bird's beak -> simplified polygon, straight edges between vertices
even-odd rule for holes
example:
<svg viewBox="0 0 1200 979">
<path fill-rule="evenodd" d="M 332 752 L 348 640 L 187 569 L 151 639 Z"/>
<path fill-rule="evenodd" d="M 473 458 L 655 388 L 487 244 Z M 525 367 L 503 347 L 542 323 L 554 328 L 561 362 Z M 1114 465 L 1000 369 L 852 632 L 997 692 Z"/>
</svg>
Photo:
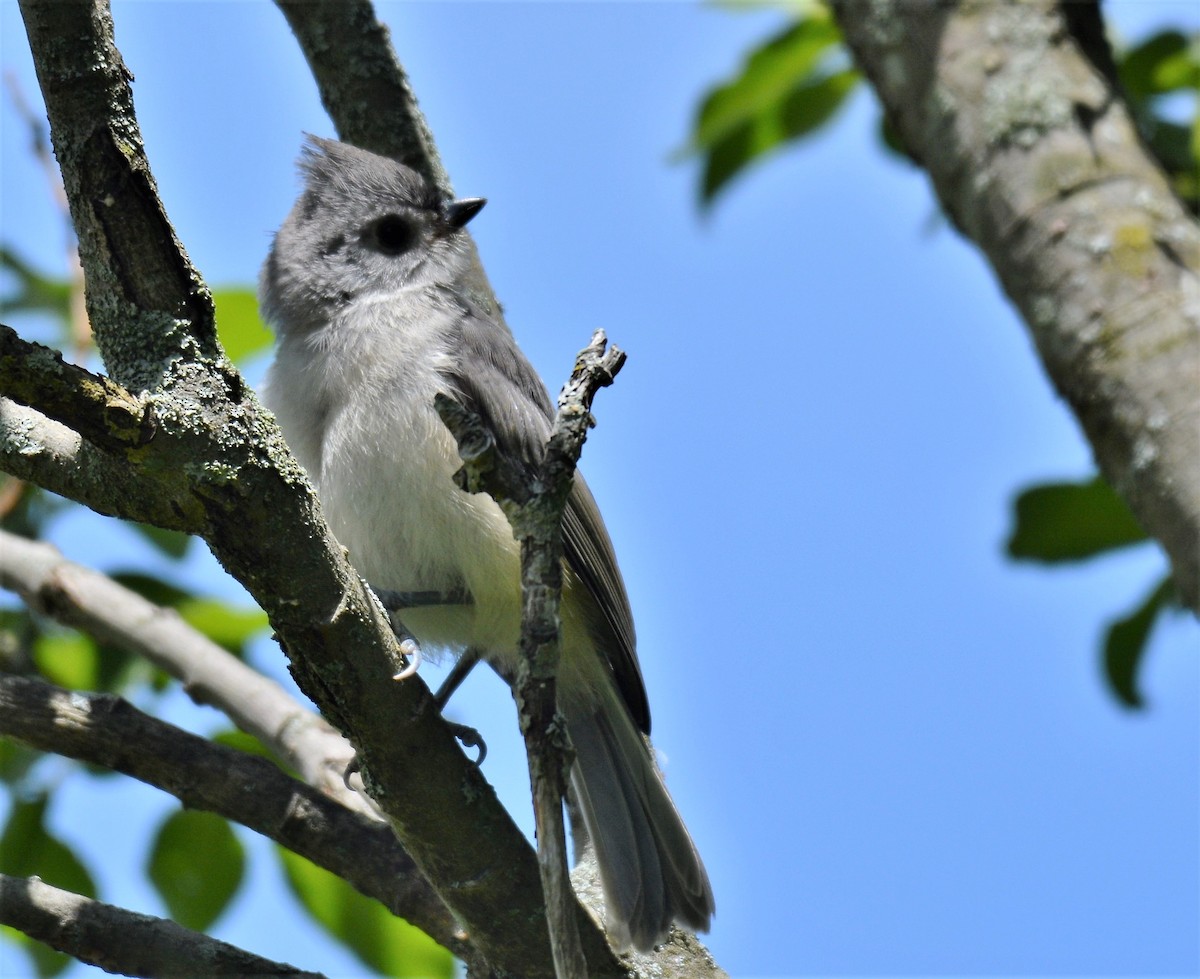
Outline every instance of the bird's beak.
<svg viewBox="0 0 1200 979">
<path fill-rule="evenodd" d="M 449 202 L 445 207 L 445 219 L 453 228 L 462 228 L 480 211 L 487 202 L 485 198 L 465 198 Z"/>
</svg>

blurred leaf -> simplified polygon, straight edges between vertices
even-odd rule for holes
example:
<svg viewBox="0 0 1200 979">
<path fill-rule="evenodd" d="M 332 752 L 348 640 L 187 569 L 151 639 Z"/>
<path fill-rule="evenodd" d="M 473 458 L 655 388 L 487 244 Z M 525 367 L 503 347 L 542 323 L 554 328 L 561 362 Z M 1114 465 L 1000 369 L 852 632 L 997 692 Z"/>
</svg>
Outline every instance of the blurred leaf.
<svg viewBox="0 0 1200 979">
<path fill-rule="evenodd" d="M 454 973 L 453 956 L 418 929 L 393 915 L 381 904 L 360 894 L 341 879 L 284 848 L 277 848 L 290 887 L 303 906 L 327 931 L 350 949 L 367 965 L 381 974 L 400 979 L 450 979 Z"/>
<path fill-rule="evenodd" d="M 79 632 L 54 630 L 43 633 L 36 639 L 33 649 L 34 663 L 41 674 L 52 682 L 69 689 L 111 692 L 118 692 L 128 680 L 130 668 L 141 661 L 127 651 L 107 643 L 99 643 L 88 635 Z"/>
<path fill-rule="evenodd" d="M 232 605 L 215 599 L 199 597 L 158 578 L 137 572 L 117 572 L 110 575 L 114 580 L 155 604 L 176 609 L 184 621 L 213 641 L 236 655 L 241 654 L 248 640 L 269 627 L 266 614 L 257 608 Z"/>
<path fill-rule="evenodd" d="M 192 539 L 190 535 L 178 531 L 166 530 L 150 525 L 135 522 L 130 525 L 165 555 L 176 560 L 183 558 L 189 549 Z"/>
<path fill-rule="evenodd" d="M 1121 82 L 1129 95 L 1139 97 L 1162 94 L 1186 88 L 1200 88 L 1200 47 L 1192 44 L 1184 34 L 1175 30 L 1167 30 L 1155 34 L 1125 51 L 1119 58 L 1118 69 Z"/>
<path fill-rule="evenodd" d="M 225 819 L 207 812 L 180 810 L 168 818 L 160 828 L 153 842 L 146 873 L 164 900 L 173 919 L 186 927 L 201 931 L 207 929 L 219 916 L 237 891 L 243 876 L 245 860 L 242 845 Z"/>
<path fill-rule="evenodd" d="M 21 781 L 37 761 L 43 757 L 42 753 L 8 738 L 0 737 L 0 781 L 11 784 Z"/>
<path fill-rule="evenodd" d="M 96 897 L 96 889 L 90 874 L 69 847 L 48 833 L 43 825 L 49 797 L 41 795 L 30 801 L 15 800 L 0 840 L 0 872 L 22 878 L 37 876 L 49 884 L 88 897 Z M 39 976 L 48 977 L 58 974 L 75 961 L 69 956 L 57 952 L 13 929 L 4 927 L 2 931 L 6 938 L 29 954 Z"/>
<path fill-rule="evenodd" d="M 194 597 L 191 593 L 173 584 L 151 575 L 135 571 L 120 571 L 109 574 L 112 579 L 148 601 L 161 606 L 175 608 Z"/>
<path fill-rule="evenodd" d="M 7 246 L 0 246 L 0 271 L 11 274 L 19 286 L 15 293 L 0 297 L 0 315 L 6 316 L 16 312 L 28 312 L 32 311 L 47 312 L 65 321 L 69 318 L 70 294 L 70 284 L 64 279 L 53 279 L 38 272 Z"/>
<path fill-rule="evenodd" d="M 227 729 L 211 736 L 211 740 L 222 745 L 271 761 L 278 764 L 273 754 L 256 737 L 237 729 Z"/>
<path fill-rule="evenodd" d="M 1160 613 L 1174 603 L 1175 592 L 1172 578 L 1168 576 L 1151 593 L 1141 606 L 1127 616 L 1112 622 L 1106 633 L 1103 655 L 1104 670 L 1113 693 L 1125 707 L 1139 709 L 1145 705 L 1137 686 L 1137 677 L 1151 631 Z"/>
<path fill-rule="evenodd" d="M 1118 59 L 1119 75 L 1143 134 L 1170 180 L 1176 193 L 1193 212 L 1200 212 L 1200 38 L 1189 38 L 1177 30 L 1166 30 L 1155 34 L 1121 53 Z M 1190 124 L 1169 118 L 1162 110 L 1163 96 L 1178 96 L 1191 92 L 1194 101 Z"/>
<path fill-rule="evenodd" d="M 213 294 L 216 311 L 216 320 L 219 338 L 230 360 L 240 364 L 253 355 L 270 347 L 273 337 L 259 316 L 257 298 L 254 290 L 245 288 L 216 289 Z"/>
<path fill-rule="evenodd" d="M 1084 483 L 1060 483 L 1035 486 L 1019 493 L 1015 500 L 1014 525 L 1007 546 L 1008 553 L 1012 558 L 1050 563 L 1079 560 L 1146 540 L 1147 536 L 1137 523 L 1124 502 L 1101 476 Z"/>
<path fill-rule="evenodd" d="M 712 89 L 701 104 L 688 152 L 705 157 L 701 200 L 708 204 L 722 187 L 755 160 L 784 143 L 811 134 L 827 122 L 861 78 L 856 70 L 842 67 L 846 61 L 839 32 L 827 9 L 815 7 L 754 51 L 747 58 L 740 74 L 735 79 Z"/>
<path fill-rule="evenodd" d="M 0 924 L 0 935 L 16 946 L 22 949 L 30 956 L 36 975 L 45 979 L 59 974 L 77 962 L 74 958 L 64 953 L 59 952 L 13 928 Z M 0 958 L 0 965 L 5 964 L 4 960 Z"/>
<path fill-rule="evenodd" d="M 178 611 L 186 622 L 213 641 L 236 655 L 241 655 L 247 640 L 270 627 L 266 614 L 257 608 L 240 608 L 212 599 L 189 598 L 178 604 Z"/>
<path fill-rule="evenodd" d="M 88 636 L 73 631 L 48 633 L 38 637 L 34 647 L 34 661 L 40 673 L 51 682 L 69 689 L 86 690 L 99 690 L 100 666 L 100 655 L 98 645 Z"/>
<path fill-rule="evenodd" d="M 91 875 L 69 847 L 50 834 L 43 825 L 49 797 L 43 794 L 30 801 L 15 800 L 6 825 L 0 837 L 0 872 L 19 877 L 38 876 L 48 883 L 83 896 L 95 898 L 96 890 Z"/>
</svg>

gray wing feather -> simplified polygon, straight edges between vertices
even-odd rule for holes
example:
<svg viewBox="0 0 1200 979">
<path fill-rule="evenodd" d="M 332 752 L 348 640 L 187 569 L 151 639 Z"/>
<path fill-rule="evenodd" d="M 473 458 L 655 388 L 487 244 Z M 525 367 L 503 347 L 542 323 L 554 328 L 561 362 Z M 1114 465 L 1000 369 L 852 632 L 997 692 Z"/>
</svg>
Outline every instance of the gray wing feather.
<svg viewBox="0 0 1200 979">
<path fill-rule="evenodd" d="M 458 365 L 471 364 L 469 372 L 457 368 L 446 376 L 459 397 L 483 419 L 504 454 L 531 464 L 540 459 L 553 417 L 553 408 L 543 383 L 519 349 L 506 325 L 465 304 L 459 322 L 461 349 Z M 636 643 L 630 607 L 613 548 L 596 503 L 582 476 L 577 473 L 564 516 L 563 539 L 566 562 L 596 602 L 607 634 L 601 643 L 610 671 L 636 725 L 647 735 L 651 728 L 648 701 L 636 655 Z"/>
</svg>

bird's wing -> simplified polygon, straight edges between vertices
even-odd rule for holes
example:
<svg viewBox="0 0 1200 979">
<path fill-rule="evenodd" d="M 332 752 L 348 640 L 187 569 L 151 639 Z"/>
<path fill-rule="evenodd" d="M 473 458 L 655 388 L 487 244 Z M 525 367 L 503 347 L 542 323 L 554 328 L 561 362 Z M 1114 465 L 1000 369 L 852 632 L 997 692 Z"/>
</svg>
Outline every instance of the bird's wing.
<svg viewBox="0 0 1200 979">
<path fill-rule="evenodd" d="M 519 349 L 506 325 L 469 306 L 457 320 L 461 352 L 456 365 L 445 372 L 450 385 L 465 405 L 477 413 L 491 431 L 499 449 L 509 457 L 531 466 L 541 459 L 553 416 L 552 404 L 540 377 Z M 646 691 L 636 655 L 636 642 L 631 611 L 612 545 L 597 505 L 581 474 L 576 473 L 563 520 L 563 543 L 567 563 L 595 601 L 607 628 L 601 642 L 611 674 L 639 729 L 649 734 L 650 718 Z"/>
</svg>

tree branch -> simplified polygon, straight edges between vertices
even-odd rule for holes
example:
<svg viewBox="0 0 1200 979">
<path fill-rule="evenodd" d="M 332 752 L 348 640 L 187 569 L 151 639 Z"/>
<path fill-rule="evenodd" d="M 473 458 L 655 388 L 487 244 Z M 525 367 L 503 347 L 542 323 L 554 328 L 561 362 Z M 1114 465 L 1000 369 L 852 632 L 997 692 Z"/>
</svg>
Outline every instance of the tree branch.
<svg viewBox="0 0 1200 979">
<path fill-rule="evenodd" d="M 369 0 L 275 0 L 299 44 L 316 81 L 324 107 L 338 127 L 340 135 L 357 146 L 398 160 L 418 172 L 446 198 L 454 196 L 448 175 L 441 162 L 431 130 L 420 110 L 408 79 L 392 48 L 388 28 L 379 22 Z M 346 70 L 348 62 L 354 65 L 354 71 Z"/>
<path fill-rule="evenodd" d="M 284 765 L 299 773 L 303 780 L 346 807 L 376 817 L 376 812 L 361 795 L 346 786 L 345 775 L 355 757 L 352 746 L 319 716 L 299 704 L 284 688 L 256 671 L 187 624 L 173 609 L 157 606 L 99 572 L 64 559 L 55 547 L 0 530 L 0 586 L 18 592 L 32 609 L 114 645 L 139 654 L 180 681 L 192 700 L 221 709 L 238 727 L 266 745 Z"/>
<path fill-rule="evenodd" d="M 561 526 L 576 467 L 591 422 L 590 407 L 598 388 L 611 384 L 626 355 L 615 347 L 606 352 L 605 332 L 598 330 L 587 348 L 579 353 L 572 376 L 560 395 L 558 411 L 537 474 L 525 474 L 500 454 L 482 420 L 455 400 L 439 394 L 434 405 L 458 443 L 464 467 L 455 477 L 468 492 L 488 492 L 503 509 L 521 546 L 522 619 L 521 650 L 514 687 L 532 784 L 542 886 L 546 897 L 550 935 L 558 977 L 586 977 L 587 969 L 578 932 L 579 907 L 571 887 L 562 810 L 571 756 L 565 725 L 557 710 L 557 681 L 563 548 Z"/>
<path fill-rule="evenodd" d="M 1079 47 L 1056 0 L 1020 4 L 935 4 L 832 0 L 838 23 L 909 151 L 928 171 L 945 212 L 984 252 L 1028 326 L 1050 378 L 1080 420 L 1104 476 L 1124 497 L 1144 528 L 1164 545 L 1183 600 L 1200 614 L 1200 232 L 1142 144 L 1120 93 Z"/>
<path fill-rule="evenodd" d="M 82 438 L 75 430 L 49 418 L 33 409 L 0 396 L 0 469 L 23 480 L 34 483 L 103 514 L 153 524 L 162 528 L 192 532 L 198 529 L 201 514 L 195 508 L 185 509 L 169 494 L 155 492 L 153 480 L 132 479 L 135 468 L 121 456 L 98 448 Z"/>
<path fill-rule="evenodd" d="M 266 611 L 288 655 L 299 685 L 352 741 L 363 763 L 364 783 L 388 816 L 409 852 L 468 931 L 470 939 L 496 971 L 531 978 L 553 975 L 534 854 L 482 775 L 465 757 L 420 680 L 390 681 L 399 668 L 399 651 L 386 617 L 327 530 L 305 479 L 250 391 L 211 343 L 211 306 L 164 217 L 144 160 L 123 64 L 111 40 L 111 22 L 105 4 L 22 0 L 22 9 L 81 246 L 96 339 L 111 377 L 130 390 L 150 389 L 158 427 L 142 465 L 175 469 L 190 479 L 185 503 L 202 508 L 203 535 L 220 561 L 239 579 Z M 615 962 L 595 927 L 591 928 L 598 961 Z M 146 258 L 147 248 L 167 254 Z"/>
<path fill-rule="evenodd" d="M 20 740 L 37 749 L 60 754 L 126 774 L 176 796 L 185 806 L 210 812 L 241 823 L 345 879 L 360 892 L 379 901 L 467 961 L 475 957 L 453 917 L 384 824 L 342 806 L 289 776 L 265 759 L 217 744 L 150 717 L 115 695 L 71 692 L 33 678 L 0 674 L 0 733 Z"/>
<path fill-rule="evenodd" d="M 25 879 L 0 874 L 0 924 L 8 925 L 60 951 L 112 973 L 134 976 L 253 976 L 287 976 L 323 979 L 321 975 L 259 957 L 239 948 L 185 928 L 172 921 L 138 913 L 90 899 L 46 884 L 37 878 Z"/>
</svg>

